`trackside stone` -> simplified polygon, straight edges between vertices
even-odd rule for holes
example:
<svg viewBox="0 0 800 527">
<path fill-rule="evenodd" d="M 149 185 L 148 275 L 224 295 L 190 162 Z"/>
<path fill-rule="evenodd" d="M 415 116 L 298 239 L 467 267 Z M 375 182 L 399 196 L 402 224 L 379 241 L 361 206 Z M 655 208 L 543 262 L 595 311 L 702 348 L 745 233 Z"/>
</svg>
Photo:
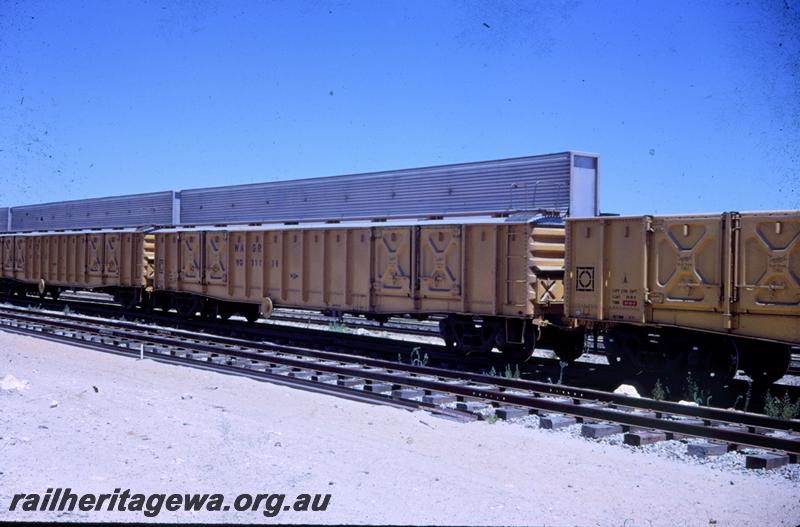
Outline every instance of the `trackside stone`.
<svg viewBox="0 0 800 527">
<path fill-rule="evenodd" d="M 241 368 L 247 369 L 251 369 L 257 364 L 252 361 L 248 359 L 235 359 L 232 361 L 232 365 Z"/>
<path fill-rule="evenodd" d="M 505 420 L 519 418 L 527 416 L 529 413 L 528 411 L 522 408 L 512 407 L 500 407 L 495 410 L 495 414 L 499 419 L 503 419 Z"/>
<path fill-rule="evenodd" d="M 442 405 L 443 404 L 448 404 L 456 402 L 456 397 L 453 395 L 437 393 L 423 396 L 423 402 L 430 404 Z"/>
<path fill-rule="evenodd" d="M 781 467 L 789 463 L 789 456 L 784 454 L 761 453 L 763 454 L 746 455 L 746 467 L 750 469 L 772 469 Z"/>
<path fill-rule="evenodd" d="M 385 383 L 372 383 L 370 384 L 365 384 L 363 389 L 366 391 L 376 393 L 386 393 L 392 391 L 392 385 Z"/>
<path fill-rule="evenodd" d="M 600 438 L 624 432 L 623 431 L 622 425 L 602 423 L 593 423 L 591 424 L 584 424 L 581 428 L 581 436 L 588 438 Z"/>
<path fill-rule="evenodd" d="M 723 455 L 727 452 L 727 446 L 724 444 L 705 442 L 698 443 L 690 443 L 687 449 L 687 453 L 692 456 L 704 458 L 707 457 Z"/>
<path fill-rule="evenodd" d="M 634 446 L 641 446 L 655 443 L 666 440 L 666 434 L 661 432 L 639 431 L 631 432 L 625 434 L 623 443 Z"/>
<path fill-rule="evenodd" d="M 575 418 L 562 415 L 548 415 L 540 417 L 540 428 L 547 429 L 558 429 L 573 425 L 577 422 Z"/>
<path fill-rule="evenodd" d="M 733 432 L 748 433 L 748 427 L 743 425 L 724 424 L 714 428 Z"/>
<path fill-rule="evenodd" d="M 474 401 L 461 401 L 457 403 L 457 409 L 462 411 L 475 412 L 484 410 L 488 408 L 486 404 Z"/>
<path fill-rule="evenodd" d="M 349 387 L 347 388 L 363 384 L 364 384 L 364 380 L 353 377 L 340 377 L 337 382 L 338 386 Z"/>
<path fill-rule="evenodd" d="M 705 422 L 701 419 L 697 418 L 685 418 L 681 419 L 676 419 L 676 422 L 682 423 L 683 424 L 699 426 L 704 426 Z"/>
<path fill-rule="evenodd" d="M 400 389 L 396 389 L 392 391 L 392 398 L 405 399 L 416 399 L 424 396 L 424 391 L 419 389 L 405 388 Z"/>
</svg>

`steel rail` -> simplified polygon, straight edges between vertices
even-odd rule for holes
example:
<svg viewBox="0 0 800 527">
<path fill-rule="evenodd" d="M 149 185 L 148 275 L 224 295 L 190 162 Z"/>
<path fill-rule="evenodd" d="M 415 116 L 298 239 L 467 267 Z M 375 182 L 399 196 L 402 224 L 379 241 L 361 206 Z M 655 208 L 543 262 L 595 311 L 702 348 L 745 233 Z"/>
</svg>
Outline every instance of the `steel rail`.
<svg viewBox="0 0 800 527">
<path fill-rule="evenodd" d="M 104 335 L 141 342 L 232 356 L 320 372 L 359 377 L 375 381 L 385 382 L 501 403 L 510 404 L 538 412 L 545 411 L 561 413 L 587 419 L 610 421 L 627 426 L 653 429 L 676 434 L 726 441 L 733 444 L 786 452 L 795 457 L 800 453 L 800 441 L 755 433 L 755 427 L 791 430 L 800 427 L 800 422 L 778 420 L 754 414 L 690 407 L 657 401 L 634 399 L 613 394 L 620 406 L 653 409 L 642 402 L 655 403 L 662 408 L 669 408 L 672 415 L 686 416 L 699 409 L 713 413 L 715 421 L 741 424 L 745 421 L 754 428 L 747 432 L 670 420 L 606 408 L 599 408 L 544 398 L 538 393 L 521 395 L 506 392 L 503 384 L 511 383 L 516 388 L 530 389 L 529 382 L 477 376 L 482 381 L 498 389 L 452 383 L 465 380 L 449 371 L 417 366 L 400 365 L 383 361 L 381 366 L 399 372 L 440 376 L 451 381 L 433 380 L 416 377 L 402 377 L 395 373 L 354 368 L 285 357 L 275 354 L 281 352 L 272 348 L 256 353 L 210 345 L 185 339 L 175 340 L 161 336 L 134 334 L 124 331 L 105 328 Z M 70 322 L 47 320 L 49 324 L 70 328 L 75 331 L 86 331 L 86 327 Z M 356 358 L 327 352 L 315 352 L 316 358 L 338 360 Z M 13 318 L 25 320 L 33 324 L 42 324 L 41 318 L 15 314 Z M 282 352 L 309 356 L 307 350 L 294 348 Z M 246 341 L 235 341 L 236 346 L 253 348 L 252 344 Z M 571 391 L 573 396 L 584 390 L 561 387 Z M 229 341 L 226 346 L 235 345 Z M 267 357 L 265 351 L 271 352 Z"/>
<path fill-rule="evenodd" d="M 787 431 L 800 430 L 800 421 L 789 421 L 770 417 L 766 415 L 701 406 L 692 406 L 666 401 L 634 397 L 586 388 L 506 378 L 426 366 L 418 366 L 361 356 L 273 343 L 263 343 L 217 335 L 205 334 L 199 335 L 171 328 L 152 327 L 131 322 L 92 320 L 72 315 L 51 315 L 76 322 L 69 329 L 80 330 L 86 322 L 111 325 L 127 330 L 112 329 L 109 334 L 127 338 L 137 337 L 144 339 L 138 332 L 145 331 L 163 334 L 179 334 L 188 341 L 201 340 L 225 346 L 236 346 L 271 352 L 280 352 L 327 360 L 356 360 L 366 366 L 391 370 L 400 370 L 421 375 L 461 379 L 476 383 L 496 385 L 505 389 L 533 391 L 540 394 L 564 397 L 591 402 L 599 402 L 643 410 L 753 427 Z M 191 345 L 202 347 L 202 351 L 213 353 L 228 353 L 232 351 L 197 342 Z M 149 337 L 154 344 L 175 345 L 170 341 Z M 19 314 L 31 322 L 38 322 L 41 318 L 28 314 Z M 0 315 L 8 308 L 0 306 Z M 247 358 L 265 360 L 255 355 Z M 58 324 L 67 325 L 63 320 Z"/>
<path fill-rule="evenodd" d="M 311 392 L 334 396 L 355 401 L 413 410 L 424 409 L 439 416 L 465 422 L 478 420 L 474 413 L 456 409 L 442 407 L 438 405 L 421 401 L 394 398 L 378 393 L 359 391 L 340 386 L 256 370 L 186 358 L 177 356 L 148 353 L 145 358 L 158 362 L 192 367 L 198 369 L 239 376 L 305 390 Z M 59 343 L 66 343 L 84 348 L 136 358 L 141 353 L 131 348 L 126 349 L 116 345 L 107 344 L 47 333 L 27 328 L 3 326 L 0 330 L 26 335 Z"/>
<path fill-rule="evenodd" d="M 341 348 L 360 350 L 363 353 L 379 353 L 383 355 L 394 356 L 398 354 L 408 354 L 412 348 L 419 348 L 421 354 L 427 354 L 433 359 L 446 363 L 455 360 L 461 364 L 476 368 L 502 367 L 509 362 L 498 354 L 491 354 L 497 356 L 453 356 L 452 352 L 447 352 L 443 346 L 376 336 L 334 332 L 324 329 L 299 327 L 280 324 L 251 324 L 233 320 L 226 321 L 195 318 L 182 318 L 170 313 L 136 311 L 129 313 L 124 312 L 118 305 L 89 302 L 74 302 L 75 309 L 84 313 L 91 312 L 91 316 L 118 317 L 130 316 L 152 323 L 177 326 L 181 329 L 200 331 L 207 335 L 212 335 L 207 331 L 240 335 L 258 339 L 277 339 L 288 342 L 317 342 L 322 338 L 328 339 L 332 345 Z M 557 359 L 535 357 L 526 363 L 519 364 L 522 374 L 540 374 L 539 367 L 552 368 L 557 371 L 559 363 Z M 580 374 L 608 368 L 608 364 L 598 364 L 583 362 L 571 364 L 571 373 Z M 61 311 L 65 305 L 48 300 L 42 300 L 41 305 L 50 307 L 55 311 Z M 22 312 L 31 312 L 30 306 L 20 307 L 1 306 L 7 309 L 16 309 Z M 16 300 L 18 306 L 26 303 Z"/>
</svg>

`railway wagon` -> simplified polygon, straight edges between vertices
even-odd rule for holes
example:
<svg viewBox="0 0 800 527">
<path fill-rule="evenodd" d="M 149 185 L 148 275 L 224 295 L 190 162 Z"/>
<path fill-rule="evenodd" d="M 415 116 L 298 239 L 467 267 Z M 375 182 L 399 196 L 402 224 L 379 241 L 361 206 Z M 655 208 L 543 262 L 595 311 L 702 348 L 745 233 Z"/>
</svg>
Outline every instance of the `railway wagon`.
<svg viewBox="0 0 800 527">
<path fill-rule="evenodd" d="M 333 314 L 362 314 L 378 320 L 401 314 L 423 319 L 431 314 L 447 314 L 440 327 L 448 345 L 461 351 L 488 351 L 494 346 L 515 357 L 532 353 L 538 332 L 536 326 L 559 324 L 563 318 L 563 283 L 564 227 L 546 222 L 560 219 L 526 215 L 513 217 L 410 221 L 315 223 L 295 225 L 235 226 L 159 229 L 155 234 L 155 304 L 165 310 L 174 306 L 183 317 L 199 313 L 226 318 L 237 311 L 251 320 L 269 315 L 273 306 L 313 309 Z"/>
<path fill-rule="evenodd" d="M 113 294 L 119 303 L 131 307 L 141 302 L 152 289 L 153 261 L 153 236 L 133 229 L 117 229 L 73 232 L 12 234 L 0 236 L 0 277 L 4 291 L 18 294 L 37 293 L 41 296 L 49 295 L 56 299 L 62 289 L 90 289 Z"/>
<path fill-rule="evenodd" d="M 567 253 L 565 282 L 567 315 L 590 329 L 606 332 L 605 345 L 610 363 L 639 378 L 645 388 L 658 379 L 663 383 L 680 383 L 687 370 L 706 381 L 725 382 L 740 368 L 753 379 L 771 383 L 784 375 L 791 359 L 791 347 L 800 344 L 800 211 L 785 212 L 741 213 L 731 212 L 707 215 L 578 218 L 566 220 Z"/>
</svg>

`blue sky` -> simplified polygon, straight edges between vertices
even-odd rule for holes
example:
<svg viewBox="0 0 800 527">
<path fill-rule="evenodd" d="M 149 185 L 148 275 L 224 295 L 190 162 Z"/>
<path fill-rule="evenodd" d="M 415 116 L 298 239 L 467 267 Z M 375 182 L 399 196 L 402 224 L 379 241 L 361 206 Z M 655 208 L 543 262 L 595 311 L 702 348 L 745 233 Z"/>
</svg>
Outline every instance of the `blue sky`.
<svg viewBox="0 0 800 527">
<path fill-rule="evenodd" d="M 800 2 L 796 0 L 753 2 L 414 2 L 121 2 L 18 2 L 0 0 L 0 206 L 139 192 L 309 177 L 510 157 L 575 149 L 601 154 L 601 210 L 627 214 L 800 208 Z"/>
</svg>

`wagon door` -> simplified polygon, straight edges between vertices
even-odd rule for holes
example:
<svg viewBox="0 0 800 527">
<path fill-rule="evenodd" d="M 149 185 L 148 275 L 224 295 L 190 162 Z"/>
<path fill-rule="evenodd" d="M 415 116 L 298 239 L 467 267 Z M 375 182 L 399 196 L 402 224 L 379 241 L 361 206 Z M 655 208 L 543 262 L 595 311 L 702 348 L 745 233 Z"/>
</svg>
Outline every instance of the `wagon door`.
<svg viewBox="0 0 800 527">
<path fill-rule="evenodd" d="M 3 249 L 2 272 L 2 276 L 6 278 L 12 278 L 14 275 L 14 237 L 3 237 L 2 240 Z"/>
<path fill-rule="evenodd" d="M 653 218 L 650 250 L 649 297 L 653 305 L 654 317 L 663 322 L 676 323 L 679 311 L 718 312 L 721 307 L 723 278 L 723 255 L 726 249 L 722 215 Z"/>
<path fill-rule="evenodd" d="M 457 225 L 451 226 L 424 227 L 420 229 L 419 289 L 420 305 L 421 310 L 426 312 L 443 311 L 462 311 L 462 278 L 463 274 L 462 233 L 462 227 Z"/>
<path fill-rule="evenodd" d="M 413 229 L 409 227 L 403 228 L 378 228 L 374 229 L 373 252 L 374 256 L 373 265 L 373 297 L 374 309 L 379 312 L 400 313 L 414 312 L 414 301 L 412 297 L 412 278 L 414 271 L 412 267 L 413 257 Z"/>
<path fill-rule="evenodd" d="M 205 268 L 204 266 L 205 280 L 209 295 L 219 298 L 225 298 L 229 296 L 228 285 L 228 233 L 224 231 L 210 231 L 205 233 Z"/>
<path fill-rule="evenodd" d="M 104 234 L 92 233 L 87 235 L 86 244 L 86 267 L 87 285 L 92 287 L 104 285 L 103 278 L 104 250 Z"/>
<path fill-rule="evenodd" d="M 178 233 L 178 245 L 179 277 L 180 289 L 185 291 L 202 292 L 202 270 L 201 266 L 203 259 L 203 255 L 202 232 L 190 231 Z"/>
<path fill-rule="evenodd" d="M 104 234 L 104 245 L 105 247 L 103 257 L 103 284 L 118 286 L 120 282 L 121 241 L 120 234 L 116 233 Z"/>
<path fill-rule="evenodd" d="M 753 335 L 764 333 L 773 338 L 796 342 L 800 340 L 800 215 L 796 213 L 785 213 L 759 214 L 741 214 L 735 281 L 737 285 L 733 298 L 738 300 L 736 309 L 739 314 L 739 325 Z"/>
</svg>

